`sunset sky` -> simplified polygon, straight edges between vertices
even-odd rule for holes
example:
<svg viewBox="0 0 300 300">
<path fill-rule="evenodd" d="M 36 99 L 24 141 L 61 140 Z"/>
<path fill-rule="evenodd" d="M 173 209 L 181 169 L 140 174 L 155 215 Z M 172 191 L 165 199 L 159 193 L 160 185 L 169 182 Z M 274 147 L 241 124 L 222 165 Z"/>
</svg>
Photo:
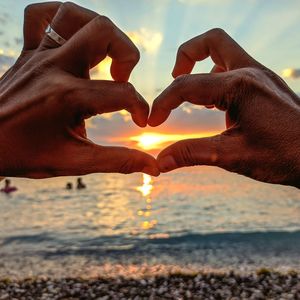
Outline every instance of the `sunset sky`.
<svg viewBox="0 0 300 300">
<path fill-rule="evenodd" d="M 178 46 L 183 42 L 214 27 L 222 27 L 255 58 L 279 74 L 284 75 L 286 80 L 296 93 L 300 94 L 300 0 L 242 0 L 102 0 L 82 0 L 73 2 L 98 12 L 111 18 L 137 45 L 141 52 L 141 61 L 134 71 L 130 80 L 150 104 L 158 93 L 172 81 L 171 72 Z M 110 114 L 98 117 L 89 122 L 89 136 L 98 143 L 109 144 L 124 144 L 138 148 L 141 140 L 134 137 L 150 132 L 153 134 L 149 138 L 157 142 L 160 147 L 182 137 L 193 137 L 213 134 L 224 129 L 224 118 L 223 113 L 213 110 L 204 109 L 185 104 L 175 111 L 166 123 L 157 128 L 150 128 L 140 129 L 133 124 L 130 118 L 126 113 Z M 20 0 L 0 0 L 0 73 L 4 72 L 15 60 L 22 46 L 22 34 L 23 12 L 25 6 L 30 3 L 44 1 Z M 92 71 L 93 78 L 109 79 L 109 61 L 106 62 Z M 207 60 L 196 67 L 195 72 L 208 72 L 213 64 Z M 167 138 L 162 139 L 166 143 L 160 144 L 161 136 L 156 136 L 152 133 L 169 134 Z"/>
</svg>

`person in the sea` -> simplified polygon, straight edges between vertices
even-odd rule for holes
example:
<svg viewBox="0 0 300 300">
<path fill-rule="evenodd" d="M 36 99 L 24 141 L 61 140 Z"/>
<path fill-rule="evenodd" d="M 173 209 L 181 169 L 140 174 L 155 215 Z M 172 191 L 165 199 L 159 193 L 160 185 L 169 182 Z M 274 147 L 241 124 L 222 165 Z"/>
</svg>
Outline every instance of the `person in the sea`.
<svg viewBox="0 0 300 300">
<path fill-rule="evenodd" d="M 68 190 L 72 190 L 73 188 L 73 184 L 70 182 L 69 181 L 66 185 L 65 189 Z"/>
<path fill-rule="evenodd" d="M 83 182 L 81 177 L 77 178 L 77 189 L 85 189 L 86 187 L 86 186 Z"/>
<path fill-rule="evenodd" d="M 69 2 L 47 2 L 28 6 L 25 11 L 24 30 L 24 45 L 21 55 L 14 65 L 0 80 L 0 176 L 15 176 L 33 178 L 41 178 L 66 175 L 80 175 L 98 172 L 116 172 L 123 173 L 142 172 L 153 175 L 190 165 L 214 165 L 261 181 L 300 187 L 300 99 L 279 76 L 255 60 L 221 29 L 211 30 L 183 44 L 179 49 L 173 75 L 176 79 L 154 102 L 151 114 L 148 120 L 149 105 L 127 80 L 139 59 L 139 51 L 129 38 L 108 18 Z M 157 161 L 151 156 L 141 151 L 119 147 L 107 147 L 96 145 L 87 139 L 84 120 L 90 116 L 125 109 L 131 113 L 133 121 L 139 126 L 157 126 L 166 120 L 172 110 L 180 105 L 184 101 L 226 111 L 226 130 L 217 136 L 178 142 L 159 153 Z M 89 70 L 108 55 L 112 58 L 111 74 L 114 81 L 89 80 Z M 216 65 L 211 73 L 189 75 L 196 61 L 201 60 L 210 56 Z M 51 25 L 46 32 L 47 23 Z"/>
<path fill-rule="evenodd" d="M 13 192 L 17 191 L 17 187 L 13 186 L 11 186 L 11 181 L 9 179 L 5 179 L 4 184 L 5 184 L 3 188 L 0 189 L 0 191 L 4 193 L 9 194 Z"/>
</svg>

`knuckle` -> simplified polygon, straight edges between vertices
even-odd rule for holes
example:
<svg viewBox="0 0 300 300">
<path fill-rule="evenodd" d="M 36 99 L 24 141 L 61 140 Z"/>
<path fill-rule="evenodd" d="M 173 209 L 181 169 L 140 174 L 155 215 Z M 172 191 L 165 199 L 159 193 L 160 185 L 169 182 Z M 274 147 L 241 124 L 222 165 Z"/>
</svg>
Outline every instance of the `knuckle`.
<svg viewBox="0 0 300 300">
<path fill-rule="evenodd" d="M 82 88 L 77 88 L 71 87 L 65 82 L 61 83 L 55 83 L 55 84 L 57 87 L 57 92 L 61 95 L 60 97 L 60 101 L 66 104 L 69 104 L 74 102 L 74 100 L 80 97 L 80 95 L 84 94 L 85 90 L 82 90 Z"/>
<path fill-rule="evenodd" d="M 185 166 L 193 166 L 198 164 L 199 163 L 196 158 L 196 156 L 195 154 L 197 150 L 194 143 L 186 141 L 180 141 L 176 143 L 177 145 L 178 152 L 179 152 L 177 157 L 180 159 L 179 164 L 181 164 Z"/>
<path fill-rule="evenodd" d="M 48 58 L 46 59 L 42 59 L 40 62 L 30 66 L 29 67 L 30 76 L 33 78 L 44 76 L 46 76 L 49 72 L 55 65 L 55 63 L 52 58 Z"/>
<path fill-rule="evenodd" d="M 216 144 L 215 151 L 217 159 L 217 165 L 229 171 L 238 173 L 245 172 L 249 165 L 249 154 L 244 151 L 237 151 L 240 149 L 245 149 L 246 145 L 238 136 L 236 137 L 231 134 L 222 133 L 216 140 Z"/>
<path fill-rule="evenodd" d="M 188 46 L 188 42 L 184 42 L 186 43 L 181 44 L 178 49 L 178 53 L 181 54 L 185 53 Z"/>
<path fill-rule="evenodd" d="M 260 71 L 254 68 L 243 68 L 236 72 L 231 79 L 231 90 L 234 91 L 235 96 L 241 97 L 241 99 L 246 97 L 247 96 L 251 93 L 255 92 L 256 88 L 261 77 Z"/>
<path fill-rule="evenodd" d="M 63 19 L 70 18 L 77 21 L 76 25 L 82 27 L 87 24 L 87 23 L 98 15 L 96 12 L 92 11 L 80 6 L 75 3 L 68 1 L 63 3 L 60 7 L 59 12 L 62 16 L 60 17 Z"/>
<path fill-rule="evenodd" d="M 185 57 L 189 60 L 193 60 L 190 56 L 190 51 L 193 47 L 193 41 L 195 39 L 193 39 L 191 40 L 190 40 L 186 42 L 179 46 L 177 53 L 177 56 L 181 56 Z"/>
<path fill-rule="evenodd" d="M 29 18 L 35 16 L 37 17 L 39 13 L 45 4 L 46 3 L 33 3 L 28 5 L 27 5 L 24 10 L 24 14 L 25 18 Z M 63 3 L 59 1 L 54 1 L 56 2 L 52 2 L 52 4 L 56 4 L 56 3 L 62 6 L 63 4 Z"/>
<path fill-rule="evenodd" d="M 210 30 L 206 33 L 208 38 L 211 38 L 215 40 L 215 39 L 217 40 L 221 39 L 228 34 L 222 29 L 220 28 L 214 28 Z"/>
<path fill-rule="evenodd" d="M 80 108 L 81 112 L 83 109 L 82 104 L 80 100 L 84 98 L 87 93 L 87 89 L 77 84 L 71 80 L 63 75 L 55 76 L 48 76 L 52 78 L 47 84 L 44 90 L 49 90 L 49 92 L 52 96 L 50 98 L 52 102 L 57 104 L 57 107 L 61 107 L 66 113 L 71 113 L 75 109 Z"/>
<path fill-rule="evenodd" d="M 137 47 L 130 41 L 129 45 L 130 45 L 129 51 L 127 51 L 126 56 L 121 60 L 123 64 L 124 63 L 129 63 L 134 66 L 139 62 L 140 58 L 140 53 Z"/>
<path fill-rule="evenodd" d="M 79 6 L 74 3 L 70 1 L 66 1 L 68 2 L 64 2 L 62 5 L 62 9 L 71 10 L 76 10 L 78 7 Z"/>
<path fill-rule="evenodd" d="M 126 108 L 130 108 L 136 105 L 137 104 L 136 99 L 136 91 L 134 87 L 131 83 L 127 82 L 122 82 L 120 88 L 121 86 L 121 93 L 128 96 L 126 96 L 126 101 L 127 103 Z"/>
<path fill-rule="evenodd" d="M 142 159 L 141 154 L 137 151 L 133 149 L 128 149 L 128 153 L 127 157 L 129 157 L 120 165 L 119 169 L 119 173 L 125 174 L 129 174 L 139 170 L 140 169 L 141 169 L 140 165 L 142 164 Z"/>
<path fill-rule="evenodd" d="M 133 85 L 129 82 L 122 82 L 121 84 L 122 90 L 124 90 L 130 97 L 131 98 L 136 95 L 136 91 Z"/>
<path fill-rule="evenodd" d="M 30 4 L 26 6 L 24 10 L 24 14 L 26 18 L 29 17 L 30 17 L 35 14 L 36 11 L 40 8 L 41 4 Z"/>
<path fill-rule="evenodd" d="M 252 80 L 259 79 L 262 75 L 263 73 L 259 69 L 251 67 L 249 67 L 241 69 L 242 75 L 250 81 L 252 78 Z"/>
<path fill-rule="evenodd" d="M 212 165 L 219 166 L 223 167 L 225 154 L 224 147 L 225 142 L 224 141 L 224 136 L 222 136 L 222 134 L 209 138 L 207 138 L 207 141 L 208 149 L 210 149 L 210 154 L 208 158 L 209 163 Z"/>
<path fill-rule="evenodd" d="M 189 74 L 185 74 L 181 75 L 177 77 L 176 78 L 171 85 L 172 88 L 180 89 L 186 85 L 190 76 Z"/>
<path fill-rule="evenodd" d="M 134 62 L 136 65 L 139 62 L 140 58 L 140 53 L 138 48 L 133 44 L 132 50 L 130 54 L 129 56 L 128 54 L 128 60 Z"/>
<path fill-rule="evenodd" d="M 107 17 L 102 15 L 96 16 L 94 20 L 98 26 L 104 27 L 105 30 L 112 30 L 114 26 L 113 22 Z"/>
</svg>

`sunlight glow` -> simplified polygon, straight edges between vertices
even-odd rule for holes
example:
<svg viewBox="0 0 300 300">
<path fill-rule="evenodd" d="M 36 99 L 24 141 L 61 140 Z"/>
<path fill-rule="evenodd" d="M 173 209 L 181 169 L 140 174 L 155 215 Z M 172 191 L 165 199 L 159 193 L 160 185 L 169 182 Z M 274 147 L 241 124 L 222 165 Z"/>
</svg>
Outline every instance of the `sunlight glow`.
<svg viewBox="0 0 300 300">
<path fill-rule="evenodd" d="M 292 77 L 293 73 L 293 69 L 289 68 L 288 69 L 284 69 L 282 73 L 282 75 L 285 79 L 286 78 Z"/>
<path fill-rule="evenodd" d="M 148 219 L 151 217 L 152 213 L 152 205 L 149 204 L 152 203 L 151 197 L 151 193 L 153 189 L 153 182 L 152 177 L 146 174 L 143 174 L 143 182 L 141 186 L 136 187 L 136 190 L 140 192 L 145 197 L 146 203 L 145 208 L 139 209 L 137 212 L 138 218 L 139 216 L 142 220 L 140 227 L 144 230 L 149 230 L 155 227 L 158 223 L 156 219 Z"/>
<path fill-rule="evenodd" d="M 293 79 L 300 78 L 300 69 L 291 68 L 287 68 L 282 71 L 282 76 L 285 78 L 291 78 Z"/>
<path fill-rule="evenodd" d="M 138 147 L 145 150 L 149 150 L 158 149 L 166 144 L 184 139 L 197 138 L 212 136 L 216 134 L 215 132 L 213 133 L 207 133 L 203 134 L 199 133 L 191 134 L 166 134 L 149 132 L 147 133 L 142 133 L 141 135 L 130 137 L 130 140 L 136 142 Z"/>
<path fill-rule="evenodd" d="M 110 73 L 110 69 L 112 61 L 112 59 L 108 56 L 103 60 L 96 66 L 91 70 L 91 78 L 94 80 L 112 80 L 111 74 Z"/>
<path fill-rule="evenodd" d="M 159 32 L 153 31 L 147 28 L 142 27 L 137 31 L 127 32 L 127 34 L 132 41 L 138 46 L 139 46 L 146 52 L 152 54 L 156 54 L 159 49 L 163 40 L 163 36 L 162 32 Z"/>
<path fill-rule="evenodd" d="M 149 196 L 153 188 L 151 175 L 143 174 L 143 185 L 138 187 L 137 186 L 137 190 L 141 192 L 144 197 Z"/>
</svg>

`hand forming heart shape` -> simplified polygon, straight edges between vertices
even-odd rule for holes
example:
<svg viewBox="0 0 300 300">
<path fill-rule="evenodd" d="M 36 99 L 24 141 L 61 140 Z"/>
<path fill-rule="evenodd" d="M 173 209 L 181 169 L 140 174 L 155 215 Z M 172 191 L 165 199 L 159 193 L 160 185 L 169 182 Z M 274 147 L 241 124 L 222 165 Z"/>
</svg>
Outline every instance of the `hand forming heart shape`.
<svg viewBox="0 0 300 300">
<path fill-rule="evenodd" d="M 183 44 L 179 49 L 173 75 L 177 79 L 154 100 L 151 113 L 148 120 L 149 105 L 127 80 L 139 59 L 139 52 L 129 38 L 107 18 L 72 3 L 50 2 L 28 6 L 25 12 L 24 31 L 24 48 L 18 61 L 3 77 L 0 83 L 1 127 L 5 135 L 0 135 L 1 145 L 10 145 L 0 150 L 0 175 L 38 178 L 65 175 L 78 175 L 96 172 L 111 172 L 130 173 L 140 171 L 156 176 L 161 172 L 166 172 L 180 167 L 194 165 L 215 165 L 262 181 L 300 186 L 300 141 L 294 139 L 300 127 L 299 99 L 277 75 L 257 62 L 221 29 L 211 30 Z M 168 147 L 160 153 L 157 160 L 141 151 L 119 147 L 103 147 L 88 141 L 83 120 L 93 115 L 125 109 L 131 113 L 133 121 L 140 126 L 158 126 L 167 119 L 171 111 L 185 101 L 226 111 L 227 130 L 214 137 L 181 141 Z M 89 80 L 89 70 L 108 55 L 112 58 L 111 75 L 115 81 Z M 196 61 L 203 60 L 210 56 L 216 65 L 210 74 L 190 74 Z M 62 47 L 44 33 L 47 23 L 67 41 Z M 124 102 L 118 101 L 123 96 Z"/>
</svg>

